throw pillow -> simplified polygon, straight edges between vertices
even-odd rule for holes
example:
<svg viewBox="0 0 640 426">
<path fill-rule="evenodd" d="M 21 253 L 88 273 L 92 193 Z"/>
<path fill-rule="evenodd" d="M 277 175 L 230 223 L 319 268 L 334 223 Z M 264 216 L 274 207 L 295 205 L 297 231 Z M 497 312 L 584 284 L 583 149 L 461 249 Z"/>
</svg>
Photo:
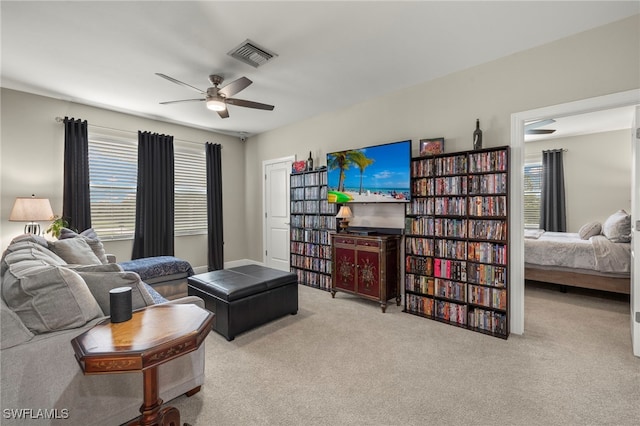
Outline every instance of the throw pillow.
<svg viewBox="0 0 640 426">
<path fill-rule="evenodd" d="M 89 245 L 93 251 L 96 256 L 100 259 L 100 262 L 104 264 L 109 263 L 106 252 L 104 248 L 103 244 L 96 233 L 93 228 L 89 228 L 83 231 L 79 234 L 72 230 L 67 228 L 62 228 L 58 240 L 62 240 L 72 238 L 83 238 Z"/>
<path fill-rule="evenodd" d="M 88 238 L 94 239 L 98 239 L 98 236 L 93 228 L 89 228 L 79 233 L 75 231 L 68 228 L 62 228 L 58 239 L 74 238 L 78 236 L 84 236 Z"/>
<path fill-rule="evenodd" d="M 105 315 L 110 315 L 110 296 L 109 291 L 115 288 L 122 287 L 132 287 L 132 306 L 133 310 L 143 308 L 154 304 L 154 300 L 146 289 L 138 274 L 131 272 L 79 272 L 79 274 L 85 281 L 90 291 Z"/>
<path fill-rule="evenodd" d="M 97 257 L 85 239 L 81 238 L 71 238 L 48 243 L 51 249 L 51 250 L 63 259 L 70 264 L 102 264 L 101 260 Z"/>
<path fill-rule="evenodd" d="M 2 286 L 2 294 L 7 306 L 15 312 L 22 322 L 31 332 L 38 334 L 67 329 L 81 327 L 91 320 L 103 316 L 100 307 L 79 274 L 66 267 L 49 265 L 34 266 L 30 268 L 20 270 L 11 265 L 3 277 Z"/>
<path fill-rule="evenodd" d="M 608 217 L 602 226 L 602 234 L 612 242 L 631 242 L 631 217 L 624 210 L 620 210 Z"/>
<path fill-rule="evenodd" d="M 599 222 L 588 222 L 580 228 L 578 233 L 581 239 L 587 240 L 593 236 L 601 234 L 602 226 Z"/>
</svg>

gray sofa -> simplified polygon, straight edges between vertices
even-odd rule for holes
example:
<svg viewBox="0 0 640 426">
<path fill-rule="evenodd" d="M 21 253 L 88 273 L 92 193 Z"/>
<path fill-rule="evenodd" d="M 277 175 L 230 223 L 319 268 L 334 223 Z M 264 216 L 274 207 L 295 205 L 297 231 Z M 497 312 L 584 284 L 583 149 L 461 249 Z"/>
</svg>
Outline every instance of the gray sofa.
<svg viewBox="0 0 640 426">
<path fill-rule="evenodd" d="M 132 287 L 134 309 L 158 303 L 194 303 L 203 308 L 202 298 L 190 296 L 168 302 L 142 281 L 136 273 L 122 271 L 120 265 L 108 263 L 105 256 L 97 264 L 87 251 L 88 246 L 99 258 L 101 246 L 91 246 L 85 237 L 75 238 L 73 242 L 53 243 L 32 235 L 23 235 L 13 240 L 3 254 L 0 264 L 0 273 L 2 296 L 0 300 L 1 425 L 23 425 L 27 424 L 50 425 L 119 425 L 138 416 L 143 399 L 142 373 L 95 375 L 84 375 L 75 359 L 70 341 L 102 320 L 109 314 L 108 293 L 110 289 L 126 285 Z M 160 396 L 165 402 L 200 387 L 204 381 L 204 344 L 198 350 L 159 366 Z"/>
</svg>

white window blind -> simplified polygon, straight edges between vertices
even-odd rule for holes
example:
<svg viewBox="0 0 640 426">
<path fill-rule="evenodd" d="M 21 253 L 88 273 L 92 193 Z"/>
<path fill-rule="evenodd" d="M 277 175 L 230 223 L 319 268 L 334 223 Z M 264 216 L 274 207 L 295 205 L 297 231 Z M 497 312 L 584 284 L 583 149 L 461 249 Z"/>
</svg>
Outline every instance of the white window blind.
<svg viewBox="0 0 640 426">
<path fill-rule="evenodd" d="M 525 165 L 524 170 L 524 224 L 525 228 L 539 228 L 540 224 L 541 183 L 542 177 L 542 163 L 531 163 Z"/>
<path fill-rule="evenodd" d="M 204 146 L 188 146 L 177 141 L 174 145 L 175 157 L 175 236 L 207 233 L 207 202 L 206 169 L 206 156 Z"/>
<path fill-rule="evenodd" d="M 133 133 L 102 129 L 89 134 L 89 159 L 92 226 L 101 239 L 110 240 L 133 238 L 135 226 L 135 214 L 137 183 L 137 136 Z M 206 162 L 204 145 L 200 146 L 174 140 L 175 179 L 174 184 L 175 198 L 174 223 L 176 236 L 207 233 L 207 213 Z"/>
<path fill-rule="evenodd" d="M 133 135 L 126 138 L 89 134 L 89 160 L 91 215 L 92 226 L 101 239 L 108 240 L 133 238 L 135 223 L 136 189 L 137 185 L 137 142 Z"/>
</svg>

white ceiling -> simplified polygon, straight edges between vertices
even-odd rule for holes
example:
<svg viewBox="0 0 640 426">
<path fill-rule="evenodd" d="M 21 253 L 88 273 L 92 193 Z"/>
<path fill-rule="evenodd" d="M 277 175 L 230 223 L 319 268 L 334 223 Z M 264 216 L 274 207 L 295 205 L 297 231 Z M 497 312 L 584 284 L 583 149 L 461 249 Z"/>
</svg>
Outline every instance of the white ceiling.
<svg viewBox="0 0 640 426">
<path fill-rule="evenodd" d="M 525 135 L 525 142 L 531 142 L 535 141 L 575 136 L 627 129 L 631 129 L 633 121 L 635 108 L 631 106 L 626 107 L 614 108 L 582 114 L 554 118 L 555 123 L 550 124 L 539 127 L 539 129 L 545 129 L 556 130 L 553 133 L 544 135 Z"/>
<path fill-rule="evenodd" d="M 2 1 L 1 6 L 1 83 L 4 87 L 230 134 L 256 134 L 329 111 L 348 106 L 630 16 L 640 12 L 640 1 L 499 2 L 388 1 L 319 2 L 299 1 L 100 2 Z M 199 102 L 165 105 L 158 102 L 198 97 L 196 92 L 153 75 L 160 72 L 206 91 L 210 73 L 225 76 L 225 84 L 245 75 L 254 83 L 234 97 L 275 105 L 273 112 L 229 106 L 230 118 L 222 119 Z M 227 52 L 248 38 L 279 55 L 257 69 L 229 57 Z"/>
</svg>

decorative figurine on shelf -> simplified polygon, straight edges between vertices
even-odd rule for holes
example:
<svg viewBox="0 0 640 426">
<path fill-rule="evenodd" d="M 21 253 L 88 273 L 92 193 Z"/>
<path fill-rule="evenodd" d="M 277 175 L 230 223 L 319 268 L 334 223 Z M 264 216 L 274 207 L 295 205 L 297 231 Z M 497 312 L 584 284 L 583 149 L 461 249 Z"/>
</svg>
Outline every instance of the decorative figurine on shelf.
<svg viewBox="0 0 640 426">
<path fill-rule="evenodd" d="M 312 155 L 310 150 L 309 154 L 309 158 L 307 159 L 306 168 L 307 171 L 312 171 L 313 169 L 313 160 Z"/>
<path fill-rule="evenodd" d="M 479 124 L 479 119 L 477 119 L 476 122 L 476 128 L 474 132 L 473 133 L 473 148 L 474 150 L 478 150 L 482 149 L 482 131 Z"/>
</svg>

